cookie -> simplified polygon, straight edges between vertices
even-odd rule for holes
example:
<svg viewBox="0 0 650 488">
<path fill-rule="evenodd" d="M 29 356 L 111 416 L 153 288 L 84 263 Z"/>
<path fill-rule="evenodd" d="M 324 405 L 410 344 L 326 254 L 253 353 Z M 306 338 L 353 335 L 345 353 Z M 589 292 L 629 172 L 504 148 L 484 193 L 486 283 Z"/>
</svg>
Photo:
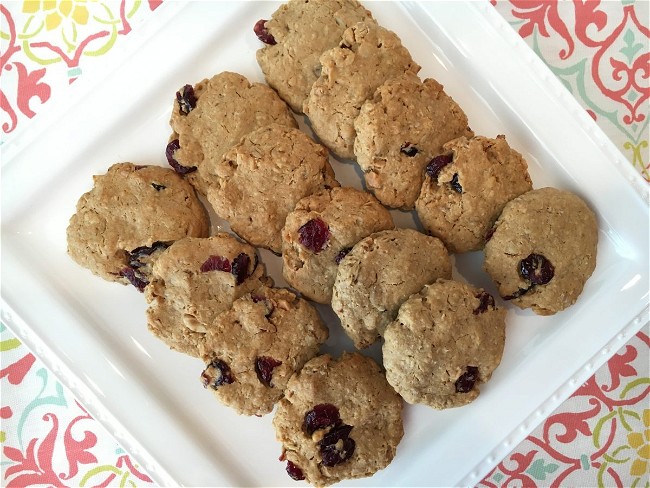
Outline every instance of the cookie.
<svg viewBox="0 0 650 488">
<path fill-rule="evenodd" d="M 507 202 L 533 188 L 527 164 L 522 155 L 508 145 L 504 136 L 500 135 L 495 139 L 479 136 L 468 138 L 462 137 L 443 145 L 443 153 L 433 158 L 426 168 L 426 175 L 415 207 L 420 222 L 429 233 L 440 238 L 452 254 L 479 250 L 484 247 L 486 234 L 498 217 Z"/>
<path fill-rule="evenodd" d="M 300 199 L 319 190 L 339 186 L 329 162 L 327 149 L 316 143 L 300 130 L 285 126 L 274 124 L 254 131 L 245 136 L 240 142 L 225 154 L 223 159 L 212 168 L 213 183 L 208 190 L 207 197 L 217 215 L 229 222 L 232 230 L 252 245 L 269 249 L 277 254 L 282 252 L 281 232 L 286 218 Z"/>
<path fill-rule="evenodd" d="M 328 355 L 318 356 L 306 363 L 302 370 L 290 379 L 283 399 L 279 403 L 273 421 L 278 441 L 282 443 L 283 453 L 281 460 L 287 460 L 287 473 L 295 480 L 304 479 L 314 486 L 325 486 L 347 479 L 367 477 L 384 468 L 392 461 L 403 434 L 402 410 L 403 402 L 387 382 L 384 373 L 374 360 L 358 353 L 345 353 L 337 360 Z"/>
<path fill-rule="evenodd" d="M 74 261 L 106 280 L 127 284 L 131 283 L 142 291 L 148 283 L 151 263 L 168 245 L 186 236 L 201 237 L 208 235 L 210 226 L 209 218 L 191 185 L 170 169 L 151 165 L 143 166 L 130 163 L 118 163 L 111 166 L 105 174 L 93 176 L 94 187 L 78 200 L 75 214 L 71 217 L 67 230 L 67 251 Z"/>
<path fill-rule="evenodd" d="M 338 187 L 315 193 L 299 201 L 294 209 L 287 217 L 282 234 L 283 275 L 287 283 L 307 298 L 319 303 L 327 303 L 331 301 L 332 291 L 339 262 L 352 247 L 363 238 L 378 231 L 395 228 L 390 212 L 377 201 L 371 194 L 349 187 Z"/>
<path fill-rule="evenodd" d="M 309 118 L 313 130 L 323 143 L 341 158 L 354 159 L 355 120 L 359 114 L 362 105 L 382 83 L 407 71 L 417 73 L 420 67 L 412 58 L 395 33 L 373 23 L 361 22 L 345 30 L 339 46 L 323 53 L 320 60 L 322 67 L 320 76 L 314 83 L 303 107 L 303 111 Z"/>
<path fill-rule="evenodd" d="M 563 310 L 575 303 L 582 291 L 585 283 L 595 269 L 597 252 L 598 226 L 595 214 L 580 197 L 569 191 L 548 187 L 530 191 L 514 199 L 507 204 L 493 228 L 489 239 L 485 246 L 484 268 L 497 285 L 501 296 L 520 308 L 530 308 L 539 315 L 551 315 Z"/>
<path fill-rule="evenodd" d="M 236 299 L 265 285 L 272 285 L 272 279 L 266 276 L 264 263 L 259 262 L 255 248 L 224 232 L 205 238 L 187 238 L 177 241 L 161 254 L 153 266 L 150 283 L 145 292 L 148 308 L 146 313 L 149 330 L 173 349 L 195 357 L 199 357 L 199 345 L 219 314 L 229 310 Z"/>
<path fill-rule="evenodd" d="M 259 83 L 252 83 L 242 75 L 226 71 L 193 85 L 186 85 L 179 90 L 174 101 L 170 122 L 173 132 L 166 150 L 167 159 L 170 165 L 180 174 L 184 175 L 199 192 L 205 194 L 210 183 L 209 178 L 211 167 L 219 163 L 224 154 L 240 141 L 242 137 L 254 130 L 275 122 L 292 128 L 298 126 L 289 108 L 269 86 Z"/>
<path fill-rule="evenodd" d="M 218 316 L 213 325 L 207 332 L 201 348 L 203 360 L 207 365 L 201 375 L 202 385 L 212 391 L 220 402 L 235 409 L 240 414 L 260 416 L 270 412 L 283 395 L 288 382 L 292 375 L 301 369 L 304 364 L 318 353 L 319 347 L 328 337 L 328 331 L 314 307 L 288 290 L 266 287 L 243 296 L 234 302 L 230 310 Z"/>
<path fill-rule="evenodd" d="M 325 51 L 338 46 L 345 29 L 361 21 L 372 21 L 372 14 L 355 0 L 290 0 L 275 11 L 269 21 L 261 20 L 255 26 L 256 35 L 266 44 L 256 54 L 257 61 L 263 72 L 267 83 L 278 92 L 279 96 L 288 103 L 295 112 L 302 113 L 303 102 L 309 94 L 311 87 L 318 77 L 321 69 L 319 57 Z"/>
<path fill-rule="evenodd" d="M 339 263 L 332 296 L 332 308 L 339 318 L 343 329 L 359 349 L 367 347 L 377 340 L 384 331 L 387 325 L 394 320 L 400 306 L 410 295 L 419 291 L 426 284 L 431 283 L 440 278 L 451 278 L 452 269 L 450 257 L 442 242 L 437 238 L 423 234 L 413 229 L 395 229 L 375 233 L 359 241 Z"/>
<path fill-rule="evenodd" d="M 441 154 L 443 144 L 462 136 L 473 137 L 473 132 L 468 127 L 467 116 L 455 101 L 445 93 L 443 86 L 433 79 L 420 80 L 418 76 L 410 72 L 386 82 L 377 89 L 371 99 L 365 101 L 354 123 L 355 134 L 354 151 L 356 160 L 363 171 L 367 188 L 386 206 L 411 211 L 418 196 L 423 181 L 424 169 L 432 158 Z"/>
<path fill-rule="evenodd" d="M 483 290 L 458 281 L 440 280 L 425 286 L 422 290 L 405 301 L 400 308 L 396 320 L 386 327 L 382 351 L 387 380 L 408 403 L 427 405 L 436 409 L 443 409 L 465 405 L 476 399 L 480 392 L 480 386 L 488 381 L 501 361 L 505 342 L 505 323 L 506 311 L 495 306 L 494 298 Z"/>
</svg>

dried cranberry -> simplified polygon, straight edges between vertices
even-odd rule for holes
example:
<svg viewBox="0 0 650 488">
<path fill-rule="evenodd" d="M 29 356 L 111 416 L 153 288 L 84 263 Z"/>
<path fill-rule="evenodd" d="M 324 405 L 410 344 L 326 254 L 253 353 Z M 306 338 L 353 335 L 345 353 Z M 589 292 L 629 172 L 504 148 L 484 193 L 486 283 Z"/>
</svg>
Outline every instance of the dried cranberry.
<svg viewBox="0 0 650 488">
<path fill-rule="evenodd" d="M 231 272 L 232 268 L 229 260 L 222 256 L 212 255 L 200 266 L 200 271 L 204 273 L 206 272 L 215 271 Z"/>
<path fill-rule="evenodd" d="M 343 462 L 350 458 L 354 452 L 356 444 L 354 440 L 349 437 L 352 427 L 343 423 L 342 425 L 335 427 L 328 432 L 319 443 L 321 457 L 324 465 L 329 467 L 334 466 Z"/>
<path fill-rule="evenodd" d="M 317 430 L 326 428 L 326 427 L 339 425 L 341 421 L 338 408 L 331 404 L 316 404 L 313 409 L 307 412 L 304 417 L 303 429 L 311 436 Z"/>
<path fill-rule="evenodd" d="M 343 248 L 335 257 L 335 261 L 337 265 L 341 263 L 339 262 L 353 249 L 350 247 L 345 247 L 347 248 Z"/>
<path fill-rule="evenodd" d="M 205 389 L 209 386 L 214 389 L 215 389 L 224 384 L 230 384 L 234 382 L 234 380 L 229 366 L 222 360 L 218 359 L 214 359 L 204 370 L 201 375 L 202 382 Z"/>
<path fill-rule="evenodd" d="M 433 179 L 437 179 L 441 170 L 453 161 L 453 154 L 444 154 L 435 157 L 429 162 L 426 168 L 426 174 Z"/>
<path fill-rule="evenodd" d="M 274 369 L 282 364 L 282 362 L 266 356 L 256 357 L 255 364 L 255 370 L 257 374 L 259 380 L 267 387 L 271 387 L 271 384 L 273 372 Z"/>
<path fill-rule="evenodd" d="M 163 184 L 151 183 L 151 185 L 156 191 L 160 191 L 167 188 L 165 187 L 167 186 L 161 185 Z"/>
<path fill-rule="evenodd" d="M 473 314 L 478 315 L 487 311 L 489 307 L 493 309 L 495 308 L 495 301 L 492 295 L 488 293 L 483 291 L 476 295 L 476 298 L 479 299 L 479 306 L 473 310 Z"/>
<path fill-rule="evenodd" d="M 197 100 L 195 96 L 194 91 L 192 85 L 186 84 L 182 89 L 176 92 L 176 98 L 178 102 L 181 114 L 186 115 L 190 113 L 196 106 Z"/>
<path fill-rule="evenodd" d="M 408 142 L 406 143 L 400 147 L 400 152 L 404 154 L 409 157 L 413 157 L 419 152 L 416 146 Z"/>
<path fill-rule="evenodd" d="M 250 262 L 250 258 L 246 253 L 241 253 L 232 261 L 231 271 L 236 279 L 236 284 L 240 284 L 244 282 L 248 276 L 248 269 Z"/>
<path fill-rule="evenodd" d="M 143 276 L 137 273 L 135 269 L 131 267 L 126 267 L 119 271 L 120 276 L 125 278 L 135 287 L 141 292 L 143 292 L 145 288 L 149 283 Z"/>
<path fill-rule="evenodd" d="M 505 300 L 512 300 L 520 297 L 521 296 L 525 294 L 529 291 L 531 287 L 527 287 L 529 288 L 520 288 L 512 294 L 510 295 L 509 295 L 501 297 Z"/>
<path fill-rule="evenodd" d="M 265 25 L 267 21 L 266 19 L 259 19 L 256 23 L 253 30 L 259 40 L 269 45 L 274 45 L 277 43 L 274 37 L 269 32 Z"/>
<path fill-rule="evenodd" d="M 322 251 L 326 247 L 329 240 L 330 233 L 327 225 L 321 218 L 316 218 L 308 221 L 298 229 L 299 237 L 299 242 L 308 249 L 316 254 Z"/>
<path fill-rule="evenodd" d="M 174 157 L 175 153 L 180 147 L 179 139 L 175 139 L 168 143 L 166 150 L 166 157 L 168 162 L 178 175 L 183 175 L 194 172 L 198 169 L 195 165 L 190 167 L 181 165 Z"/>
<path fill-rule="evenodd" d="M 142 246 L 138 247 L 127 253 L 128 257 L 128 263 L 130 267 L 137 269 L 146 265 L 142 262 L 142 258 L 149 256 L 158 251 L 161 251 L 167 248 L 169 244 L 160 241 L 156 241 L 150 246 Z"/>
<path fill-rule="evenodd" d="M 467 366 L 466 371 L 456 380 L 455 384 L 455 388 L 456 392 L 461 393 L 466 393 L 472 390 L 475 384 L 479 377 L 479 372 L 478 367 L 472 366 Z"/>
<path fill-rule="evenodd" d="M 297 481 L 303 480 L 306 478 L 305 477 L 302 470 L 296 465 L 292 462 L 287 460 L 286 471 L 291 478 Z"/>
<path fill-rule="evenodd" d="M 450 184 L 453 190 L 454 190 L 458 193 L 462 193 L 463 191 L 462 187 L 458 181 L 458 175 L 459 174 L 455 173 L 452 178 Z"/>
<path fill-rule="evenodd" d="M 547 284 L 554 277 L 554 267 L 546 257 L 540 254 L 533 253 L 526 258 L 520 261 L 519 266 L 519 273 L 525 280 L 529 281 L 534 285 L 540 285 Z"/>
</svg>

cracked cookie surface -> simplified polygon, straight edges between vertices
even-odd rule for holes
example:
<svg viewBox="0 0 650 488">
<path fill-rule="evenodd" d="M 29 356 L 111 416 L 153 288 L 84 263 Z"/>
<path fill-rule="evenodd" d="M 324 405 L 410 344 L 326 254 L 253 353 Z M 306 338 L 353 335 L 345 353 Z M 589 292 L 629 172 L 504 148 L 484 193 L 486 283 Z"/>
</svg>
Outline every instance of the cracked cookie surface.
<svg viewBox="0 0 650 488">
<path fill-rule="evenodd" d="M 433 79 L 420 80 L 418 76 L 408 71 L 401 76 L 391 79 L 379 87 L 371 98 L 364 103 L 354 123 L 356 138 L 354 142 L 354 152 L 369 190 L 386 206 L 406 210 L 412 209 L 422 186 L 425 167 L 431 159 L 443 152 L 442 145 L 461 136 L 471 137 L 475 134 L 468 128 L 467 117 L 457 103 L 444 91 L 443 86 Z"/>
<path fill-rule="evenodd" d="M 273 124 L 251 132 L 229 151 L 219 163 L 212 168 L 213 183 L 208 191 L 207 197 L 218 216 L 229 222 L 232 230 L 252 245 L 269 249 L 277 254 L 282 252 L 281 232 L 286 218 L 300 199 L 322 189 L 339 187 L 329 162 L 327 149 L 314 141 L 302 131 L 284 126 Z"/>
<path fill-rule="evenodd" d="M 236 299 L 265 285 L 272 285 L 271 277 L 266 276 L 264 263 L 259 262 L 255 248 L 226 233 L 222 232 L 207 238 L 185 238 L 174 243 L 157 259 L 153 266 L 151 280 L 145 291 L 148 308 L 146 313 L 148 329 L 171 348 L 195 357 L 199 357 L 199 346 L 218 315 L 228 310 Z"/>
<path fill-rule="evenodd" d="M 304 364 L 318 353 L 319 347 L 328 337 L 328 330 L 313 306 L 287 289 L 263 287 L 254 292 L 243 296 L 234 302 L 231 309 L 217 317 L 208 331 L 201 346 L 201 356 L 207 366 L 200 377 L 204 386 L 213 392 L 219 401 L 245 415 L 263 415 L 270 412 L 283 395 L 288 382 L 292 375 L 301 369 Z"/>
<path fill-rule="evenodd" d="M 401 304 L 412 294 L 420 291 L 425 284 L 431 283 L 440 278 L 451 278 L 452 269 L 450 257 L 442 242 L 437 238 L 423 234 L 413 229 L 395 229 L 375 233 L 361 240 L 340 262 L 333 289 L 332 308 L 341 321 L 342 328 L 359 349 L 367 347 L 376 341 L 384 331 L 388 324 L 393 321 Z"/>
<path fill-rule="evenodd" d="M 106 280 L 127 284 L 131 283 L 142 291 L 148 282 L 151 263 L 160 252 L 171 243 L 187 236 L 202 237 L 208 235 L 210 225 L 208 215 L 192 187 L 171 169 L 150 165 L 145 166 L 128 163 L 118 163 L 111 166 L 105 174 L 93 176 L 93 189 L 79 197 L 75 214 L 71 217 L 67 230 L 68 253 L 76 262 Z"/>
<path fill-rule="evenodd" d="M 187 85 L 177 93 L 173 106 L 170 123 L 173 132 L 169 141 L 177 141 L 177 146 L 168 146 L 168 156 L 180 166 L 182 171 L 188 171 L 185 177 L 200 193 L 205 194 L 209 185 L 211 168 L 219 163 L 224 154 L 240 141 L 242 137 L 254 130 L 275 122 L 292 128 L 298 126 L 289 108 L 273 89 L 261 83 L 252 83 L 241 74 L 225 71 L 191 86 Z"/>
<path fill-rule="evenodd" d="M 278 441 L 282 443 L 283 451 L 282 459 L 287 461 L 287 472 L 295 479 L 304 479 L 314 486 L 325 486 L 347 479 L 367 477 L 386 467 L 394 457 L 403 433 L 402 411 L 403 401 L 388 384 L 383 371 L 374 360 L 355 352 L 342 354 L 338 360 L 329 355 L 318 356 L 306 363 L 302 370 L 290 379 L 284 397 L 279 403 L 273 421 Z"/>
<path fill-rule="evenodd" d="M 501 360 L 505 341 L 505 321 L 506 311 L 495 306 L 494 298 L 481 289 L 457 281 L 440 280 L 426 286 L 402 304 L 395 320 L 386 328 L 382 350 L 387 380 L 407 402 L 425 404 L 437 409 L 442 409 L 461 406 L 469 403 L 478 397 L 481 385 L 488 381 Z"/>
<path fill-rule="evenodd" d="M 314 131 L 323 143 L 341 158 L 354 159 L 353 147 L 355 136 L 354 121 L 359 114 L 362 105 L 382 83 L 407 71 L 417 73 L 420 67 L 412 58 L 395 33 L 373 23 L 361 22 L 345 30 L 339 47 L 328 50 L 320 58 L 322 68 L 320 76 L 313 85 L 303 107 L 304 113 L 308 116 Z"/>
<path fill-rule="evenodd" d="M 510 201 L 503 210 L 485 247 L 484 268 L 496 283 L 501 295 L 519 308 L 530 308 L 539 315 L 552 315 L 572 305 L 581 293 L 585 283 L 595 269 L 597 252 L 598 226 L 595 214 L 580 197 L 569 191 L 548 187 L 530 191 Z"/>
<path fill-rule="evenodd" d="M 291 0 L 278 8 L 264 25 L 265 29 L 272 37 L 273 41 L 257 51 L 256 58 L 264 74 L 266 80 L 291 107 L 296 113 L 302 113 L 303 102 L 307 97 L 313 84 L 320 74 L 320 55 L 327 50 L 338 46 L 345 29 L 361 21 L 372 21 L 372 14 L 355 0 Z"/>
<path fill-rule="evenodd" d="M 504 135 L 494 139 L 481 136 L 471 138 L 460 137 L 443 145 L 443 152 L 451 158 L 445 165 L 435 164 L 441 158 L 436 158 L 427 166 L 425 179 L 415 206 L 418 217 L 424 228 L 430 233 L 440 238 L 452 253 L 461 253 L 483 249 L 486 235 L 508 201 L 532 189 L 532 182 L 528 172 L 528 166 L 522 155 L 509 146 Z"/>
<path fill-rule="evenodd" d="M 323 190 L 300 200 L 293 211 L 287 217 L 282 234 L 283 275 L 289 284 L 306 297 L 319 303 L 329 303 L 339 263 L 355 244 L 365 237 L 376 232 L 394 228 L 391 213 L 370 194 L 350 187 L 338 187 L 327 190 Z M 318 224 L 323 226 L 322 244 L 317 245 L 311 228 Z"/>
</svg>

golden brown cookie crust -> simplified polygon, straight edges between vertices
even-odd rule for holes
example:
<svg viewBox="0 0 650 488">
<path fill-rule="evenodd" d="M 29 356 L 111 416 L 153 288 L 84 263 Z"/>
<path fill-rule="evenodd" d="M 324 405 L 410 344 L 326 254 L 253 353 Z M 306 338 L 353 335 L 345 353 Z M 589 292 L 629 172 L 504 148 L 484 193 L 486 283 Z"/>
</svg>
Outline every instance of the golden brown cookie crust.
<svg viewBox="0 0 650 488">
<path fill-rule="evenodd" d="M 495 307 L 494 299 L 483 290 L 457 281 L 441 280 L 426 286 L 418 293 L 413 295 L 400 307 L 396 320 L 386 327 L 382 352 L 388 381 L 406 401 L 413 404 L 420 403 L 439 409 L 461 406 L 469 403 L 479 396 L 479 386 L 488 381 L 501 360 L 505 341 L 505 322 L 506 310 Z M 474 380 L 467 379 L 470 373 L 476 375 Z"/>
<path fill-rule="evenodd" d="M 319 347 L 328 337 L 328 330 L 313 306 L 287 289 L 263 287 L 236 300 L 230 310 L 218 316 L 206 335 L 201 348 L 201 355 L 207 366 L 202 375 L 204 386 L 213 392 L 219 401 L 242 414 L 259 416 L 269 413 L 277 402 L 282 398 L 289 379 L 310 359 L 318 353 Z M 225 370 L 230 376 L 230 380 L 223 381 Z"/>
<path fill-rule="evenodd" d="M 338 359 L 325 355 L 318 356 L 306 363 L 302 370 L 290 379 L 285 396 L 279 403 L 273 421 L 278 441 L 282 443 L 285 459 L 300 469 L 307 482 L 317 486 L 326 486 L 345 479 L 368 477 L 387 466 L 395 455 L 397 447 L 403 435 L 402 410 L 404 403 L 386 381 L 384 373 L 373 359 L 356 353 L 345 353 Z M 324 465 L 319 442 L 334 426 L 318 429 L 310 435 L 305 429 L 305 415 L 317 405 L 330 404 L 337 408 L 341 424 L 353 427 L 348 434 L 355 444 L 351 457 L 339 464 L 328 466 Z"/>
<path fill-rule="evenodd" d="M 486 244 L 484 268 L 496 283 L 501 295 L 519 308 L 530 308 L 539 315 L 551 315 L 563 310 L 573 304 L 581 293 L 585 283 L 595 269 L 598 237 L 598 226 L 595 214 L 580 197 L 569 191 L 548 187 L 527 192 L 508 203 L 496 223 L 491 237 Z M 553 268 L 552 278 L 546 284 L 533 284 L 521 274 L 522 260 L 527 260 L 528 264 L 538 269 L 534 273 L 542 273 L 542 267 L 548 267 L 538 256 L 542 256 Z"/>
<path fill-rule="evenodd" d="M 265 27 L 275 40 L 276 44 L 265 46 L 257 51 L 256 56 L 266 80 L 291 107 L 296 113 L 302 113 L 303 104 L 320 72 L 320 64 L 319 59 L 322 53 L 338 45 L 345 29 L 361 21 L 372 21 L 372 14 L 355 0 L 290 0 L 275 11 L 270 19 L 265 23 Z"/>
<path fill-rule="evenodd" d="M 196 167 L 196 171 L 188 173 L 186 177 L 199 192 L 205 194 L 210 183 L 212 167 L 219 163 L 224 154 L 240 141 L 242 137 L 254 130 L 275 122 L 292 128 L 298 126 L 289 108 L 273 89 L 261 83 L 252 83 L 241 74 L 225 71 L 203 80 L 193 86 L 193 92 L 197 105 L 186 114 L 177 99 L 174 100 L 170 123 L 173 133 L 170 139 L 178 139 L 180 147 L 173 154 L 174 159 L 182 166 L 187 168 Z"/>
<path fill-rule="evenodd" d="M 359 349 L 367 347 L 376 341 L 389 323 L 393 321 L 401 304 L 412 294 L 417 292 L 426 284 L 431 283 L 440 278 L 451 278 L 452 268 L 449 254 L 440 240 L 411 229 L 395 229 L 375 233 L 361 240 L 340 262 L 333 290 L 332 307 L 341 321 L 342 328 Z"/>
<path fill-rule="evenodd" d="M 415 206 L 419 220 L 428 232 L 440 238 L 452 253 L 461 253 L 483 249 L 486 235 L 508 201 L 532 189 L 532 182 L 528 172 L 528 166 L 521 154 L 509 146 L 504 136 L 500 135 L 493 139 L 481 136 L 470 138 L 461 137 L 443 145 L 443 152 L 451 155 L 453 160 L 439 171 L 437 178 L 427 173 Z"/>
<path fill-rule="evenodd" d="M 151 282 L 145 290 L 145 297 L 148 303 L 147 316 L 148 329 L 171 348 L 195 357 L 199 357 L 199 346 L 218 315 L 230 309 L 236 299 L 265 285 L 271 285 L 273 280 L 265 274 L 265 265 L 259 261 L 255 248 L 224 232 L 205 238 L 186 238 L 176 242 L 163 252 L 153 265 Z"/>
<path fill-rule="evenodd" d="M 362 104 L 373 95 L 374 91 L 384 82 L 407 71 L 417 73 L 420 67 L 412 58 L 395 33 L 373 23 L 361 22 L 347 29 L 343 34 L 340 46 L 325 52 L 320 59 L 322 67 L 320 76 L 312 86 L 309 96 L 305 101 L 303 111 L 308 116 L 314 131 L 323 143 L 341 158 L 354 159 L 353 145 L 356 134 L 354 128 L 354 121 L 359 114 Z"/>
<path fill-rule="evenodd" d="M 284 126 L 273 124 L 249 133 L 225 155 L 218 165 L 212 169 L 213 183 L 208 191 L 207 197 L 218 216 L 230 223 L 231 229 L 246 241 L 257 247 L 264 247 L 280 255 L 282 249 L 281 234 L 286 218 L 300 199 L 322 189 L 339 186 L 330 164 L 326 148 L 316 143 L 302 131 Z"/>
<path fill-rule="evenodd" d="M 384 207 L 370 194 L 351 187 L 338 187 L 327 190 L 323 190 L 300 200 L 286 220 L 282 235 L 283 276 L 290 285 L 306 297 L 319 303 L 330 303 L 339 262 L 350 249 L 363 238 L 378 231 L 395 228 L 390 212 Z M 329 229 L 325 249 L 310 249 L 301 242 L 301 230 L 316 218 Z"/>
<path fill-rule="evenodd" d="M 139 248 L 154 248 L 156 243 L 167 245 L 186 236 L 202 237 L 208 235 L 210 225 L 208 215 L 192 187 L 171 169 L 150 165 L 145 166 L 128 163 L 118 163 L 111 166 L 106 173 L 93 177 L 94 187 L 78 199 L 75 214 L 71 217 L 67 230 L 68 254 L 79 264 L 106 280 L 127 284 L 131 283 L 124 275 L 123 271 L 130 267 L 131 253 Z M 138 274 L 145 282 L 149 279 L 142 273 L 145 269 L 138 269 Z"/>
<path fill-rule="evenodd" d="M 425 167 L 430 160 L 443 152 L 442 145 L 461 136 L 471 137 L 475 134 L 469 129 L 466 115 L 457 103 L 445 93 L 442 85 L 432 79 L 421 80 L 411 72 L 407 72 L 400 76 L 388 81 L 379 87 L 371 98 L 362 105 L 360 113 L 354 123 L 356 134 L 354 149 L 356 159 L 364 173 L 364 179 L 370 191 L 387 207 L 412 210 L 422 185 Z"/>
</svg>

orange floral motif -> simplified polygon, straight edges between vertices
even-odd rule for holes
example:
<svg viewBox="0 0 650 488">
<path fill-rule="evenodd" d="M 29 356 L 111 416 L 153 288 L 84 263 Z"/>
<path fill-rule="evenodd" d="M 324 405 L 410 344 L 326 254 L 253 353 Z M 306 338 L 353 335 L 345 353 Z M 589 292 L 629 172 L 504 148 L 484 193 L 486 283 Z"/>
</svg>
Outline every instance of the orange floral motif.
<svg viewBox="0 0 650 488">
<path fill-rule="evenodd" d="M 633 476 L 641 476 L 647 473 L 649 468 L 650 452 L 650 409 L 645 409 L 642 416 L 644 429 L 643 433 L 637 432 L 630 432 L 627 437 L 629 446 L 636 450 L 637 457 L 632 463 L 630 470 L 630 474 Z"/>
</svg>

